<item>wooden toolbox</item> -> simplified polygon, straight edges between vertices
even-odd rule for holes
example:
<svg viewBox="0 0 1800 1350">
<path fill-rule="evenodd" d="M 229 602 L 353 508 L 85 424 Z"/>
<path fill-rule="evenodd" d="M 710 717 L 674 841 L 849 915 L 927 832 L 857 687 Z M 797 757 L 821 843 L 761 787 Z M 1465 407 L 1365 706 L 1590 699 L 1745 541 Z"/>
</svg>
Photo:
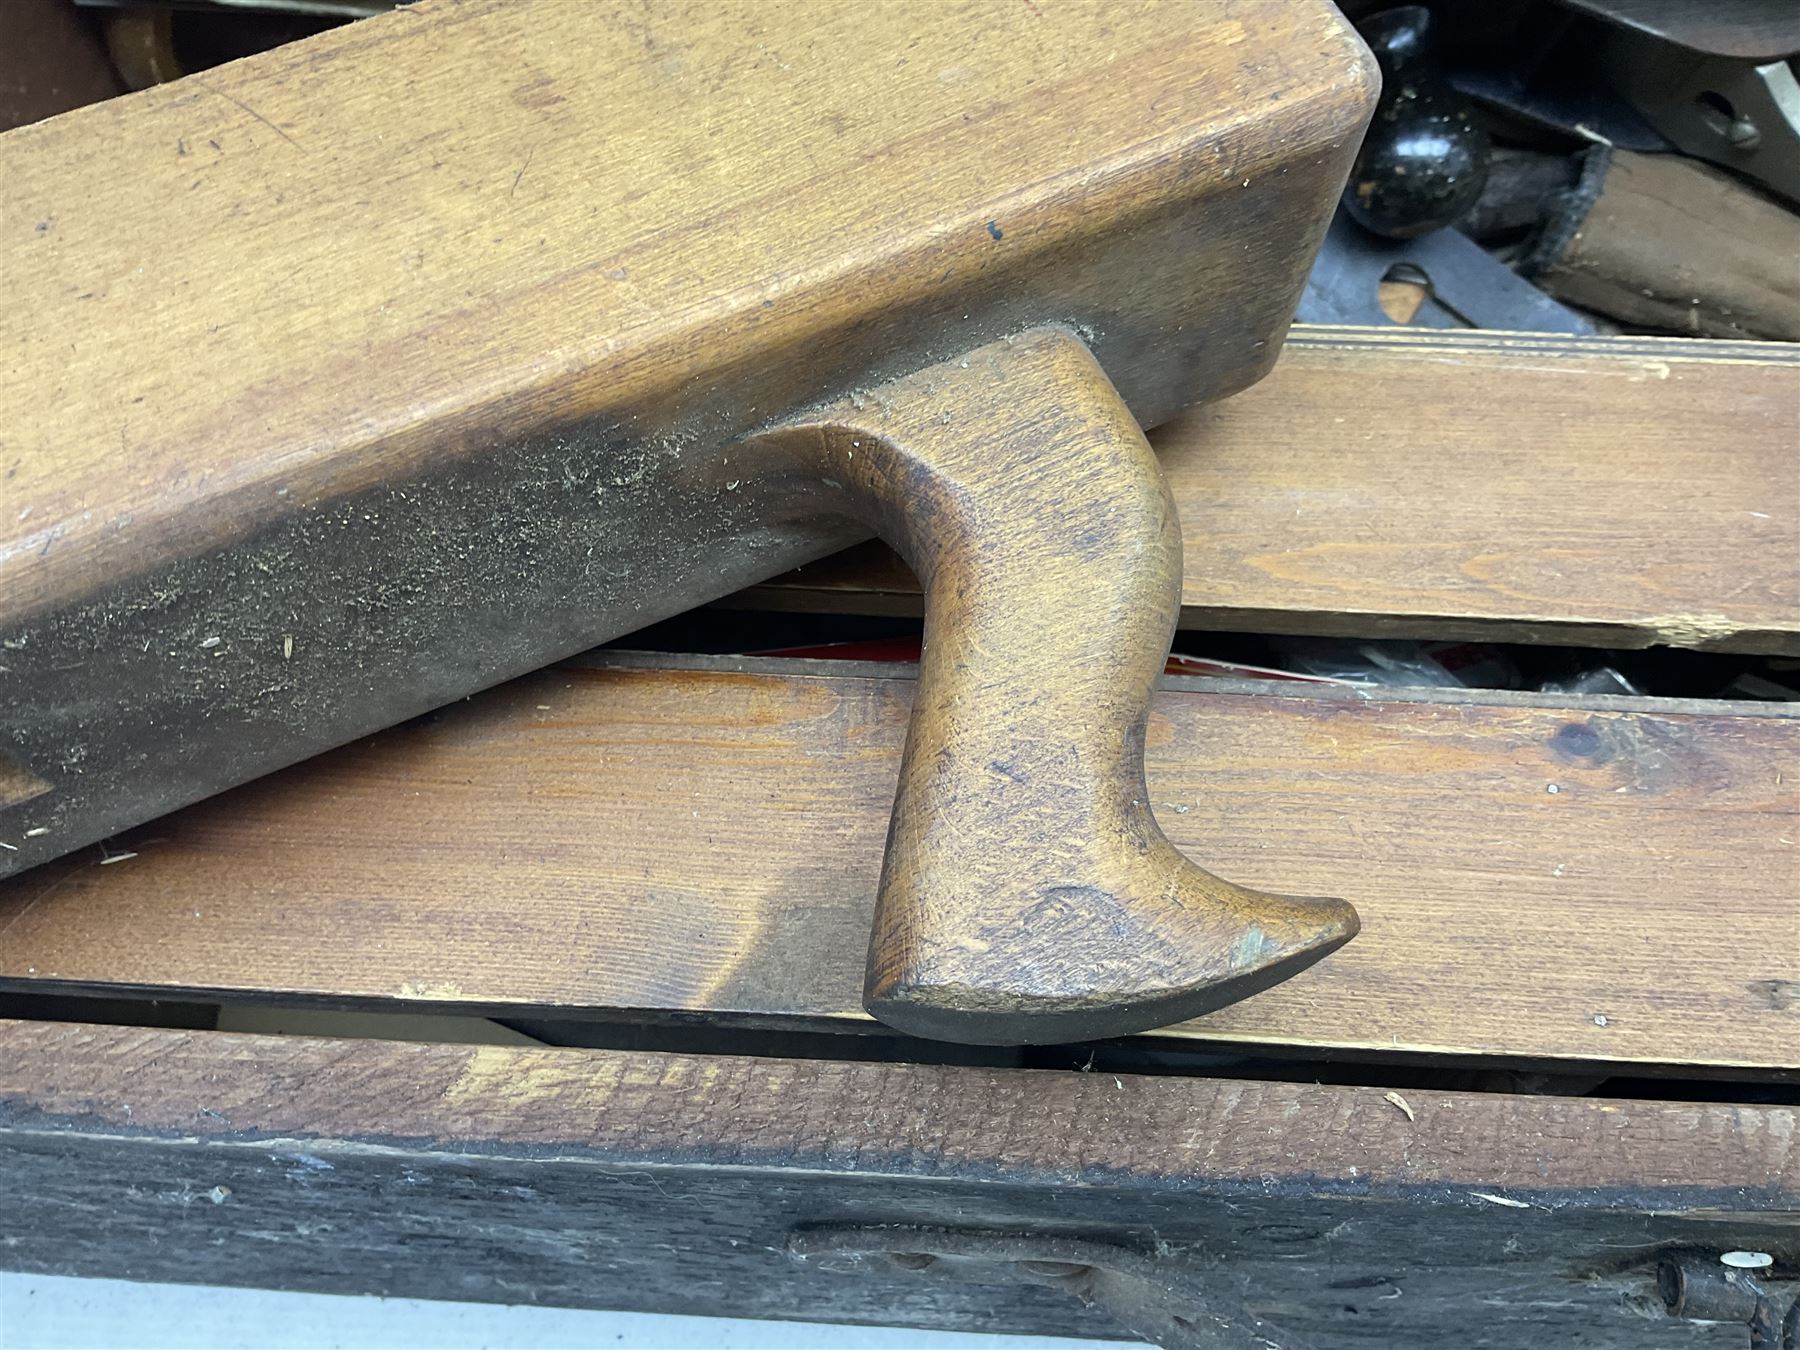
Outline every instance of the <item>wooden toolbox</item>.
<svg viewBox="0 0 1800 1350">
<path fill-rule="evenodd" d="M 1150 1038 L 1040 1051 L 962 1050 L 887 1037 L 858 1010 L 859 961 L 912 682 L 906 666 L 603 652 L 538 674 L 14 879 L 0 893 L 0 980 L 19 1019 L 0 1029 L 5 1264 L 34 1271 L 982 1329 L 1124 1334 L 1014 1260 L 1151 1262 L 1151 1280 L 1199 1309 L 1240 1306 L 1311 1345 L 1744 1345 L 1744 1327 L 1672 1318 L 1657 1293 L 1658 1264 L 1766 1252 L 1784 1279 L 1799 1258 L 1800 1168 L 1793 1146 L 1800 910 L 1793 839 L 1800 722 L 1785 704 L 1436 690 L 1364 690 L 1182 678 L 1162 682 L 1150 730 L 1152 799 L 1176 841 L 1244 878 L 1354 896 L 1366 933 L 1325 965 L 1235 1007 Z M 1314 567 L 1318 595 L 1261 620 L 1289 631 L 1340 631 L 1362 584 L 1396 624 L 1447 618 L 1513 639 L 1605 626 L 1617 645 L 1668 639 L 1666 614 L 1719 611 L 1720 535 L 1735 528 L 1736 609 L 1712 643 L 1794 650 L 1797 615 L 1781 602 L 1796 522 L 1740 523 L 1797 469 L 1789 423 L 1797 371 L 1782 349 L 1596 339 L 1562 345 L 1555 377 L 1526 341 L 1301 333 L 1265 388 L 1292 410 L 1343 405 L 1332 383 L 1469 379 L 1493 396 L 1451 406 L 1416 436 L 1379 431 L 1382 457 L 1422 456 L 1438 482 L 1401 472 L 1360 486 L 1374 530 Z M 1162 436 L 1174 481 L 1233 458 L 1239 414 L 1277 445 L 1286 473 L 1372 451 L 1356 423 L 1286 435 L 1259 389 Z M 1023 1240 L 1005 1259 L 939 1258 L 966 1279 L 884 1258 L 800 1259 L 796 1234 L 918 1256 L 945 1240 L 931 1228 Z M 1205 535 L 1186 517 L 1198 576 L 1249 576 L 1269 565 L 1255 536 Z M 1493 481 L 1498 443 L 1512 445 L 1507 523 L 1454 517 L 1466 493 Z M 1542 438 L 1512 439 L 1533 383 L 1554 377 L 1576 392 Z M 832 603 L 852 604 L 886 575 L 842 568 Z M 1452 517 L 1432 566 L 1413 546 L 1427 514 Z M 1729 446 L 1680 420 L 1730 407 Z M 1608 513 L 1580 509 L 1560 487 L 1568 463 Z M 1672 452 L 1613 430 L 1640 415 Z M 1290 494 L 1301 513 L 1340 490 L 1329 482 Z M 1634 530 L 1659 539 L 1658 557 L 1616 542 Z M 1657 417 L 1636 400 L 1686 385 Z"/>
<path fill-rule="evenodd" d="M 1163 677 L 1146 720 L 1149 808 L 1177 846 L 1243 884 L 1354 901 L 1363 933 L 1324 962 L 1243 1002 L 1144 1036 L 1021 1049 L 904 1037 L 864 1014 L 862 964 L 918 672 L 914 665 L 577 647 L 633 626 L 618 607 L 507 647 L 444 628 L 431 667 L 477 684 L 551 665 L 0 880 L 0 1265 L 12 1270 L 364 1293 L 1139 1338 L 1186 1347 L 1737 1347 L 1799 1294 L 1800 716 L 1793 702 Z M 618 271 L 662 280 L 692 308 L 646 318 L 643 362 L 582 328 L 625 285 L 580 241 L 580 184 L 613 143 L 597 128 L 615 85 L 566 83 L 572 7 L 427 4 L 0 140 L 30 170 L 95 135 L 111 210 L 144 212 L 208 289 L 164 294 L 111 254 L 104 287 L 62 295 L 58 258 L 92 258 L 104 232 L 30 173 L 1 178 L 11 259 L 45 239 L 30 305 L 65 315 L 70 357 L 24 327 L 43 445 L 73 424 L 79 475 L 44 470 L 44 517 L 0 509 L 0 624 L 97 615 L 82 661 L 141 636 L 148 683 L 169 633 L 230 602 L 185 568 L 329 510 L 342 473 L 370 491 L 497 435 L 530 487 L 425 475 L 427 492 L 496 512 L 464 521 L 496 615 L 564 605 L 558 552 L 525 525 L 592 486 L 545 427 L 603 408 L 621 369 L 656 406 L 731 410 L 753 372 L 784 371 L 783 408 L 804 406 L 860 361 L 891 375 L 1131 286 L 1176 304 L 1141 268 L 1194 223 L 1159 206 L 1101 250 L 1084 214 L 1139 161 L 1174 165 L 1220 224 L 1183 283 L 1227 295 L 1180 361 L 1127 328 L 1085 336 L 1152 439 L 1182 523 L 1184 629 L 1800 656 L 1800 361 L 1782 344 L 1297 328 L 1274 359 L 1309 235 L 1251 288 L 1236 269 L 1287 210 L 1337 173 L 1367 89 L 1324 7 L 1244 1 L 1197 20 L 1193 50 L 1170 48 L 1146 11 L 1019 5 L 1007 60 L 989 69 L 973 6 L 947 6 L 926 38 L 932 118 L 985 118 L 947 187 L 896 132 L 892 92 L 845 111 L 825 163 L 785 184 L 739 183 L 695 140 L 691 180 L 757 203 L 808 187 L 820 205 L 759 245 L 807 265 L 704 315 L 758 240 L 651 237 Z M 873 544 L 775 576 L 846 541 L 842 531 L 772 535 L 712 581 L 732 595 L 688 624 L 775 634 L 784 614 L 911 615 L 920 605 L 913 576 Z M 996 177 L 1108 140 L 1130 113 L 1183 150 L 1133 153 L 1014 203 L 1050 242 L 1015 266 L 902 219 L 857 215 L 857 173 L 975 206 Z M 699 11 L 609 26 L 606 52 L 664 97 L 698 97 L 726 139 L 738 88 Z M 441 119 L 494 69 L 539 64 L 467 138 L 314 140 L 400 98 L 353 71 L 371 52 Z M 91 670 L 45 661 L 11 683 L 0 809 L 88 790 L 79 763 L 42 769 L 32 699 L 90 687 Z M 1191 56 L 1226 109 L 1261 89 L 1284 113 L 1290 166 L 1232 158 L 1234 117 L 1128 100 Z M 179 658 L 252 702 L 295 654 L 273 609 L 246 622 L 243 661 L 222 641 Z M 431 679 L 391 690 L 370 675 L 331 707 L 321 746 L 431 707 Z M 379 564 L 384 529 L 344 514 L 338 555 L 257 582 L 285 608 L 330 576 Z M 346 633 L 391 649 L 402 606 L 386 594 L 335 615 L 327 674 L 360 670 Z M 805 44 L 758 48 L 799 113 L 839 32 L 823 20 Z M 191 740 L 270 767 L 245 701 Z M 383 285 L 344 297 L 316 243 L 349 210 L 372 222 L 336 279 Z M 162 609 L 113 609 L 112 569 L 188 586 Z M 841 276 L 804 250 L 842 222 L 870 225 Z M 241 274 L 206 252 L 249 212 L 260 251 Z M 268 306 L 291 326 L 214 332 L 212 316 Z M 319 185 L 386 174 L 397 197 L 337 199 Z M 157 136 L 199 117 L 229 124 L 165 140 L 170 163 L 139 170 Z M 651 618 L 714 593 L 668 556 L 679 583 Z M 167 707 L 145 701 L 122 746 L 152 746 Z M 195 207 L 130 180 L 191 173 Z M 240 479 L 219 468 L 241 438 L 262 452 Z M 1032 234 L 981 214 L 981 248 Z M 196 755 L 167 800 L 191 800 L 209 765 Z M 104 716 L 70 693 L 69 728 Z"/>
</svg>

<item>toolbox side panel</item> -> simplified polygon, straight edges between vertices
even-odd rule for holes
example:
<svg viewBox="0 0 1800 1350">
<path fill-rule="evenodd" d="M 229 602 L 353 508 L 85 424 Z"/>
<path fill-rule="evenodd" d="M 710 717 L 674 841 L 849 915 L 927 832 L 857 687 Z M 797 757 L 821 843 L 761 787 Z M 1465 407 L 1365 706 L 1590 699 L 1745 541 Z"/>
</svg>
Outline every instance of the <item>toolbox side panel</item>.
<svg viewBox="0 0 1800 1350">
<path fill-rule="evenodd" d="M 1743 1330 L 1668 1319 L 1655 1298 L 1653 1268 L 1661 1250 L 1763 1249 L 1788 1273 L 1800 1252 L 1800 1192 L 1791 1109 L 1411 1092 L 1403 1107 L 1376 1089 L 860 1064 L 321 1041 L 7 1022 L 0 1036 L 0 1265 L 39 1272 L 417 1296 L 893 1323 L 969 1330 L 1107 1333 L 1106 1321 L 1043 1289 L 935 1282 L 929 1274 L 847 1275 L 798 1267 L 784 1249 L 797 1227 L 916 1224 L 1112 1241 L 1197 1272 L 1277 1325 L 1330 1346 L 1436 1345 L 1466 1338 L 1472 1324 L 1489 1350 L 1569 1345 L 1636 1350 L 1742 1344 Z"/>
</svg>

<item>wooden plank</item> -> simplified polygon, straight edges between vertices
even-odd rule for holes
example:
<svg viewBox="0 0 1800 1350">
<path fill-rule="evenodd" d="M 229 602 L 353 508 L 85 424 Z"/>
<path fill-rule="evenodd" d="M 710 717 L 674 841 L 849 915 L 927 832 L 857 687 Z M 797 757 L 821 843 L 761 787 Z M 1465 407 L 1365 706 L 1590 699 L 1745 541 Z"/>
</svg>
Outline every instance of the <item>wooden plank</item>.
<svg viewBox="0 0 1800 1350">
<path fill-rule="evenodd" d="M 745 663 L 741 671 L 567 665 L 161 821 L 91 853 L 0 884 L 0 988 L 317 999 L 396 1009 L 432 1005 L 511 1013 L 652 1010 L 811 1018 L 860 1027 L 861 970 L 912 681 L 847 665 Z M 1244 1003 L 1164 1033 L 1193 1040 L 1344 1053 L 1427 1053 L 1771 1071 L 1800 1067 L 1800 874 L 1795 847 L 1800 720 L 1781 706 L 1458 694 L 1450 702 L 1388 690 L 1373 698 L 1166 680 L 1148 729 L 1150 801 L 1173 841 L 1234 880 L 1296 894 L 1344 894 L 1363 911 L 1363 935 L 1324 964 Z"/>
<path fill-rule="evenodd" d="M 0 427 L 0 711 L 8 761 L 51 787 L 19 810 L 0 797 L 1 875 L 839 549 L 871 532 L 823 504 L 785 513 L 753 487 L 780 469 L 744 438 L 788 417 L 1043 326 L 1082 334 L 1142 425 L 1245 386 L 1270 365 L 1374 93 L 1368 54 L 1328 0 L 1234 0 L 1189 13 L 1084 0 L 1045 6 L 950 0 L 915 8 L 850 0 L 672 0 L 647 14 L 632 0 L 426 0 L 378 17 L 0 136 L 0 345 L 9 355 Z"/>
<path fill-rule="evenodd" d="M 1793 654 L 1800 643 L 1800 353 L 1788 344 L 1299 327 L 1292 332 L 1272 375 L 1247 392 L 1189 413 L 1153 435 L 1181 513 L 1186 558 L 1182 626 L 1285 633 L 1485 639 L 1618 647 L 1671 646 Z M 862 612 L 917 612 L 914 579 L 881 545 L 866 545 L 743 593 L 727 603 Z"/>
<path fill-rule="evenodd" d="M 783 1253 L 794 1230 L 822 1224 L 933 1224 L 1011 1234 L 1078 1234 L 1152 1255 L 1324 1347 L 1421 1347 L 1451 1343 L 1477 1306 L 1483 1345 L 1499 1350 L 1579 1344 L 1609 1350 L 1741 1345 L 1743 1328 L 1702 1328 L 1661 1315 L 1653 1274 L 1660 1251 L 1765 1250 L 1791 1270 L 1800 1200 L 1792 1108 L 1406 1091 L 1404 1113 L 1375 1088 L 805 1061 L 263 1038 L 72 1025 L 0 1023 L 0 1266 L 27 1270 L 370 1293 L 867 1321 L 979 1330 L 1107 1334 L 1108 1323 L 1045 1289 L 933 1279 L 895 1269 L 848 1275 L 802 1269 Z"/>
</svg>

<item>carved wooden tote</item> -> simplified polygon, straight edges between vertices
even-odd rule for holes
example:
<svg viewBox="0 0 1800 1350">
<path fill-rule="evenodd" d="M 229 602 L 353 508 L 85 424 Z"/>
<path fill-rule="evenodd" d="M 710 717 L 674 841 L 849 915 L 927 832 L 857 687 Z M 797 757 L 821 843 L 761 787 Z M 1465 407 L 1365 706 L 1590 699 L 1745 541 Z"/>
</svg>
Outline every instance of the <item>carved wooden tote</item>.
<svg viewBox="0 0 1800 1350">
<path fill-rule="evenodd" d="M 1162 838 L 1145 799 L 1141 759 L 1149 694 L 1172 632 L 1181 568 L 1172 505 L 1140 429 L 1258 379 L 1272 360 L 1374 94 L 1368 56 L 1326 0 L 1245 0 L 1196 8 L 984 3 L 663 6 L 424 0 L 404 10 L 0 137 L 0 332 L 11 364 L 0 441 L 0 873 L 15 871 L 879 532 L 906 553 L 929 593 L 924 665 L 879 898 L 866 993 L 870 1011 L 901 1029 L 957 1040 L 1034 1041 L 1126 1033 L 1199 1013 L 1286 977 L 1355 933 L 1351 906 L 1247 892 L 1194 868 Z"/>
</svg>

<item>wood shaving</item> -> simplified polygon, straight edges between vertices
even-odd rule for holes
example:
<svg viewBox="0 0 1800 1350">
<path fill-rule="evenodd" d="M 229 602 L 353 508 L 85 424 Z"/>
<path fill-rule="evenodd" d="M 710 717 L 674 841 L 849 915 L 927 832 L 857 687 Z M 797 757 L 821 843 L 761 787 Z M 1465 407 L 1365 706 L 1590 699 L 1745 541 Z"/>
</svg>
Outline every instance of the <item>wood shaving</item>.
<svg viewBox="0 0 1800 1350">
<path fill-rule="evenodd" d="M 1471 1192 L 1474 1197 L 1494 1204 L 1510 1208 L 1523 1209 L 1530 1209 L 1532 1207 L 1526 1202 L 1485 1192 Z"/>
</svg>

